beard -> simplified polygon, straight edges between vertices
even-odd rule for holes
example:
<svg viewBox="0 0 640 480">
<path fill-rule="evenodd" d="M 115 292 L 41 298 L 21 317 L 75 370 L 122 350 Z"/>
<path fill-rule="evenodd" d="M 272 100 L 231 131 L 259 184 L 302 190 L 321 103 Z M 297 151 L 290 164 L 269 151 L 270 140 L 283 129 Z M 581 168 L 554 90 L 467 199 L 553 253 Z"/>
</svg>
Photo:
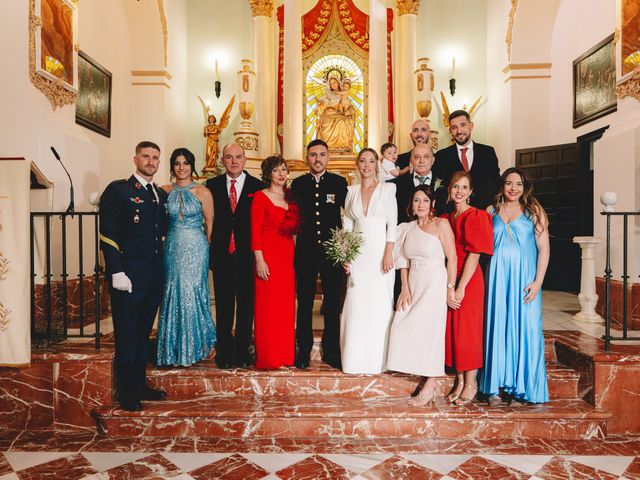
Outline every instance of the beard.
<svg viewBox="0 0 640 480">
<path fill-rule="evenodd" d="M 459 145 L 463 145 L 467 144 L 470 138 L 470 134 L 468 134 L 464 136 L 457 136 L 454 138 L 456 143 Z"/>
</svg>

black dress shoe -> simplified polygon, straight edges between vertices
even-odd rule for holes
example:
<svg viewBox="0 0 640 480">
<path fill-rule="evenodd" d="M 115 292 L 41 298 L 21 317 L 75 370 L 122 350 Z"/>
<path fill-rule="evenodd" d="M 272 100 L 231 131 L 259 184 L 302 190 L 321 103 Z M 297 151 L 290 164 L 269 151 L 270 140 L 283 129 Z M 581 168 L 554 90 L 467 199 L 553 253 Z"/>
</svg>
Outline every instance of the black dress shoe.
<svg viewBox="0 0 640 480">
<path fill-rule="evenodd" d="M 296 368 L 301 369 L 308 369 L 309 367 L 309 358 L 303 358 L 299 357 L 295 359 L 295 364 Z"/>
<path fill-rule="evenodd" d="M 225 359 L 220 359 L 216 358 L 216 365 L 221 369 L 231 369 L 235 368 L 235 363 L 227 360 Z"/>
<path fill-rule="evenodd" d="M 119 391 L 116 395 L 119 404 L 123 410 L 130 411 L 138 411 L 142 410 L 142 406 L 140 400 L 130 392 L 124 393 Z"/>
<path fill-rule="evenodd" d="M 155 389 L 145 385 L 139 389 L 138 396 L 139 400 L 145 400 L 149 401 L 162 400 L 166 399 L 167 396 L 165 391 L 160 389 Z"/>
<path fill-rule="evenodd" d="M 342 368 L 341 361 L 341 357 L 327 356 L 322 358 L 323 362 L 336 369 L 341 370 Z"/>
<path fill-rule="evenodd" d="M 237 363 L 237 367 L 245 369 L 250 367 L 253 366 L 253 362 L 252 358 L 248 357 L 244 357 L 246 358 L 241 358 Z"/>
</svg>

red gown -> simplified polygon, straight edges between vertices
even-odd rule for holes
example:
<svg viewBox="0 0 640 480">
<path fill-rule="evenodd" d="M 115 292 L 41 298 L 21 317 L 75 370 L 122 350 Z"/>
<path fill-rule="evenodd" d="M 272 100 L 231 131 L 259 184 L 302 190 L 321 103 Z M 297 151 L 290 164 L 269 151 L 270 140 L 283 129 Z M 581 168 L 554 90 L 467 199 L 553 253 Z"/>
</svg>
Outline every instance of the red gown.
<svg viewBox="0 0 640 480">
<path fill-rule="evenodd" d="M 268 280 L 262 280 L 255 274 L 255 291 L 254 325 L 256 353 L 256 368 L 270 369 L 293 365 L 295 353 L 295 284 L 294 261 L 294 243 L 292 231 L 289 226 L 291 216 L 295 215 L 298 209 L 295 203 L 289 203 L 289 211 L 276 205 L 261 190 L 254 194 L 251 210 L 251 242 L 252 250 L 261 250 L 270 273 Z"/>
<path fill-rule="evenodd" d="M 449 308 L 447 314 L 445 357 L 445 364 L 459 371 L 467 371 L 481 368 L 483 364 L 484 287 L 484 281 L 482 271 L 479 264 L 465 289 L 465 294 L 459 309 L 454 310 Z M 493 231 L 491 218 L 487 212 L 471 207 L 456 218 L 454 212 L 442 215 L 449 220 L 455 237 L 457 260 L 457 280 L 461 276 L 468 253 L 476 253 L 493 254 Z"/>
</svg>

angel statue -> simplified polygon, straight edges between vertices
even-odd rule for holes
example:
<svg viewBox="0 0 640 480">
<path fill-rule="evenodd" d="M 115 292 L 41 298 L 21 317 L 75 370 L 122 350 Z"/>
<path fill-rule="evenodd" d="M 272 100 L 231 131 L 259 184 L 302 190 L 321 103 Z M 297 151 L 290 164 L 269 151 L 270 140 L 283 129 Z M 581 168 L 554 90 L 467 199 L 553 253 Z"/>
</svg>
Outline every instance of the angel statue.
<svg viewBox="0 0 640 480">
<path fill-rule="evenodd" d="M 216 118 L 214 114 L 210 113 L 210 106 L 204 102 L 200 96 L 197 96 L 203 109 L 206 124 L 203 131 L 206 140 L 205 165 L 202 173 L 206 175 L 212 173 L 217 172 L 219 150 L 219 138 L 221 133 L 228 125 L 231 112 L 235 99 L 234 95 L 223 113 L 220 122 L 216 124 Z"/>
</svg>

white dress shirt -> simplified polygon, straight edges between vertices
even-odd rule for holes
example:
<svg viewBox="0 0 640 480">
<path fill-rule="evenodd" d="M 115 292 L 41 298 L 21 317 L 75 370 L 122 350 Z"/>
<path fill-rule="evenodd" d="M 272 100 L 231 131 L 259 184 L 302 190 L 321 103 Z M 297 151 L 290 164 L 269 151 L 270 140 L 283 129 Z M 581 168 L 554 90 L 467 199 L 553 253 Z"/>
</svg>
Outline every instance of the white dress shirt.
<svg viewBox="0 0 640 480">
<path fill-rule="evenodd" d="M 149 182 L 147 181 L 136 173 L 134 173 L 134 176 L 141 185 L 142 187 L 146 189 L 147 184 L 151 184 L 152 188 L 155 198 L 156 202 L 159 202 L 159 199 L 158 194 L 154 185 L 153 186 L 153 182 Z"/>
<path fill-rule="evenodd" d="M 414 171 L 413 173 L 413 179 L 414 187 L 416 187 L 421 184 L 420 180 L 417 178 L 422 175 L 417 175 Z M 427 179 L 425 184 L 430 185 L 432 180 L 432 173 L 431 171 L 426 175 Z"/>
<path fill-rule="evenodd" d="M 237 198 L 239 200 L 246 178 L 246 173 L 242 171 L 241 175 L 236 178 L 236 182 L 235 186 L 236 190 Z M 226 180 L 227 192 L 229 196 L 230 194 L 231 182 L 232 178 L 226 173 Z"/>
<path fill-rule="evenodd" d="M 462 164 L 462 159 L 461 161 L 462 156 L 461 149 L 464 148 L 468 148 L 466 154 L 469 170 L 472 168 L 473 160 L 474 158 L 473 141 L 469 141 L 468 145 L 462 146 L 456 143 L 457 150 L 458 154 L 458 157 Z"/>
</svg>

